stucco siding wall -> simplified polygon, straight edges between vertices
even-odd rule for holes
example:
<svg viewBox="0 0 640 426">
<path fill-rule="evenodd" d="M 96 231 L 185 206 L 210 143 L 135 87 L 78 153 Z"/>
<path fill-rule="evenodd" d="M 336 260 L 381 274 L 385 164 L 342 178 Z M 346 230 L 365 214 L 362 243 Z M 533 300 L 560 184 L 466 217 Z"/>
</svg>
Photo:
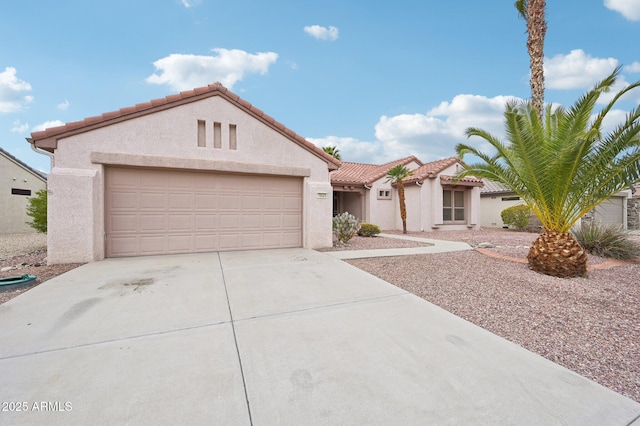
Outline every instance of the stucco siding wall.
<svg viewBox="0 0 640 426">
<path fill-rule="evenodd" d="M 103 252 L 96 252 L 97 239 L 103 234 L 96 234 L 104 228 L 96 223 L 100 216 L 95 215 L 102 203 L 96 205 L 96 196 L 94 192 L 99 181 L 97 172 L 92 170 L 66 169 L 54 167 L 49 176 L 48 215 L 48 231 L 47 235 L 48 251 L 47 262 L 51 264 L 68 263 L 81 263 L 95 261 L 104 257 Z"/>
<path fill-rule="evenodd" d="M 405 188 L 405 195 L 407 211 L 407 217 L 406 221 L 407 225 L 407 231 L 416 232 L 422 231 L 422 224 L 421 211 L 423 202 L 421 188 L 416 185 L 410 185 Z M 398 216 L 398 229 L 402 229 L 402 222 L 399 213 Z"/>
<path fill-rule="evenodd" d="M 378 226 L 383 230 L 399 229 L 396 226 L 396 218 L 399 218 L 399 204 L 397 190 L 392 187 L 390 183 L 385 183 L 384 179 L 380 179 L 371 184 L 371 190 L 368 191 L 368 201 L 370 206 L 368 223 L 369 222 Z M 391 199 L 378 199 L 378 190 L 387 190 L 391 191 Z"/>
<path fill-rule="evenodd" d="M 265 164 L 287 166 L 302 166 L 311 168 L 310 177 L 314 180 L 328 181 L 328 172 L 326 163 L 272 129 L 221 98 L 213 97 L 97 129 L 93 131 L 69 137 L 61 140 L 56 151 L 56 166 L 63 168 L 91 168 L 91 152 L 99 152 L 181 158 L 227 162 Z M 229 149 L 228 141 L 229 124 L 235 124 L 237 128 L 237 150 Z M 206 124 L 206 147 L 198 147 L 198 120 L 204 120 Z M 213 122 L 221 123 L 221 148 L 213 148 Z"/>
<path fill-rule="evenodd" d="M 36 176 L 31 172 L 3 155 L 0 155 L 0 234 L 13 233 L 29 233 L 37 231 L 25 223 L 33 219 L 26 214 L 26 210 L 28 203 L 28 198 L 36 196 L 37 191 L 47 188 L 46 181 Z M 12 188 L 27 190 L 31 190 L 31 196 L 12 194 Z"/>
<path fill-rule="evenodd" d="M 287 174 L 291 172 L 304 177 L 303 226 L 303 245 L 308 248 L 331 247 L 331 193 L 327 163 L 222 98 L 212 97 L 61 139 L 55 152 L 55 168 L 51 170 L 53 178 L 50 182 L 53 198 L 50 202 L 53 232 L 49 236 L 51 254 L 48 259 L 50 263 L 94 261 L 104 258 L 104 164 L 126 164 L 130 161 L 145 165 L 169 167 L 254 173 Z M 206 146 L 198 147 L 198 120 L 204 121 L 206 130 Z M 237 150 L 229 147 L 229 124 L 235 125 L 237 133 Z M 214 148 L 214 122 L 220 123 L 221 135 L 221 148 Z"/>
<path fill-rule="evenodd" d="M 480 201 L 480 225 L 486 228 L 500 228 L 507 226 L 502 221 L 501 214 L 503 210 L 513 206 L 517 206 L 525 202 L 521 200 L 501 200 L 504 198 L 514 197 L 514 194 L 496 194 L 492 195 L 483 195 Z"/>
<path fill-rule="evenodd" d="M 303 246 L 311 249 L 327 247 L 331 247 L 333 243 L 332 238 L 332 189 L 329 182 L 312 182 L 305 179 L 304 188 L 304 202 L 303 225 Z"/>
</svg>

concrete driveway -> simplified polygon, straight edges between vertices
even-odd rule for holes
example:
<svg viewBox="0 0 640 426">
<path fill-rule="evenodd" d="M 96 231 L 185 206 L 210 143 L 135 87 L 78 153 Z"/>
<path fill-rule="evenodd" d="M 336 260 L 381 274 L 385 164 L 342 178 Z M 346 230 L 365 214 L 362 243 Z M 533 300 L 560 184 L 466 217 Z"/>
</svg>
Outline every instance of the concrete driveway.
<svg viewBox="0 0 640 426">
<path fill-rule="evenodd" d="M 396 287 L 325 254 L 303 249 L 287 249 L 116 259 L 88 264 L 40 285 L 0 307 L 0 424 L 98 424 L 307 425 L 372 424 L 389 425 L 434 424 L 629 425 L 640 416 L 639 404 L 502 339 Z"/>
</svg>

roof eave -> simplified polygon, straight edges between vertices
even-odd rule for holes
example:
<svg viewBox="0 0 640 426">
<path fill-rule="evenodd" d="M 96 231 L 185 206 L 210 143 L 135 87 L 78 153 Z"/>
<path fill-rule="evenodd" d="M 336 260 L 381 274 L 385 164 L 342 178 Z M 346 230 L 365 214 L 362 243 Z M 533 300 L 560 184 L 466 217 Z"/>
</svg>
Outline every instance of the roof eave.
<svg viewBox="0 0 640 426">
<path fill-rule="evenodd" d="M 90 117 L 80 121 L 68 123 L 57 128 L 52 128 L 39 132 L 33 132 L 27 141 L 37 147 L 53 153 L 57 146 L 58 140 L 136 118 L 145 115 L 158 112 L 216 96 L 221 97 L 316 156 L 326 162 L 329 170 L 335 170 L 340 166 L 340 161 L 286 127 L 248 102 L 243 100 L 220 84 L 216 83 L 205 87 L 183 92 L 130 107 L 126 107 L 119 110 L 105 113 L 100 116 Z"/>
</svg>

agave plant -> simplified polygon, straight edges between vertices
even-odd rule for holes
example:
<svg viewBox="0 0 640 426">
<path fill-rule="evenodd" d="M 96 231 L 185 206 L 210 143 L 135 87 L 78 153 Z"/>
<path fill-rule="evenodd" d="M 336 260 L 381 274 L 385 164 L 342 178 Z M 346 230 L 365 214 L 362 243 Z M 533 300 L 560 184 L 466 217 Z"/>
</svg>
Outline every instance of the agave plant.
<svg viewBox="0 0 640 426">
<path fill-rule="evenodd" d="M 571 108 L 546 106 L 543 116 L 539 117 L 530 101 L 515 101 L 507 104 L 505 114 L 506 138 L 505 142 L 478 128 L 470 128 L 466 130 L 467 137 L 478 136 L 490 143 L 497 152 L 492 156 L 466 144 L 458 144 L 456 149 L 460 157 L 471 153 L 482 161 L 464 167 L 459 178 L 471 175 L 486 178 L 506 185 L 525 201 L 542 223 L 543 231 L 533 244 L 527 257 L 531 270 L 559 277 L 586 276 L 587 254 L 571 234 L 570 230 L 582 216 L 603 201 L 640 180 L 640 106 L 630 111 L 624 121 L 608 134 L 603 134 L 603 121 L 622 96 L 640 85 L 640 81 L 629 85 L 616 94 L 604 108 L 594 115 L 594 108 L 602 94 L 609 91 L 618 80 L 618 69 L 577 100 Z"/>
</svg>

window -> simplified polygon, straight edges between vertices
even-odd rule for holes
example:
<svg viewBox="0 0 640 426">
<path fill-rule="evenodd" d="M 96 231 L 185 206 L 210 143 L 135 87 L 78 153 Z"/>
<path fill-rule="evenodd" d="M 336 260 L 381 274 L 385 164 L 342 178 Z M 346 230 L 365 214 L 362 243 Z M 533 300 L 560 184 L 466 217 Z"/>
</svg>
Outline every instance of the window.
<svg viewBox="0 0 640 426">
<path fill-rule="evenodd" d="M 377 197 L 377 199 L 385 199 L 390 200 L 391 198 L 391 190 L 389 189 L 381 189 L 383 190 L 378 190 Z"/>
<path fill-rule="evenodd" d="M 31 190 L 26 189 L 12 188 L 11 190 L 11 194 L 14 195 L 18 195 L 31 196 Z"/>
<path fill-rule="evenodd" d="M 214 122 L 214 148 L 221 148 L 222 146 L 221 125 L 222 124 L 218 122 Z"/>
<path fill-rule="evenodd" d="M 197 147 L 206 147 L 206 122 L 203 120 L 198 120 L 198 121 Z"/>
<path fill-rule="evenodd" d="M 520 197 L 518 196 L 510 196 L 508 197 L 502 197 L 502 201 L 515 201 L 520 200 Z"/>
<path fill-rule="evenodd" d="M 229 149 L 234 150 L 238 149 L 237 148 L 237 126 L 234 124 L 229 124 Z"/>
<path fill-rule="evenodd" d="M 443 192 L 443 222 L 459 222 L 465 220 L 465 208 L 464 204 L 465 192 L 456 190 L 444 189 Z"/>
</svg>

